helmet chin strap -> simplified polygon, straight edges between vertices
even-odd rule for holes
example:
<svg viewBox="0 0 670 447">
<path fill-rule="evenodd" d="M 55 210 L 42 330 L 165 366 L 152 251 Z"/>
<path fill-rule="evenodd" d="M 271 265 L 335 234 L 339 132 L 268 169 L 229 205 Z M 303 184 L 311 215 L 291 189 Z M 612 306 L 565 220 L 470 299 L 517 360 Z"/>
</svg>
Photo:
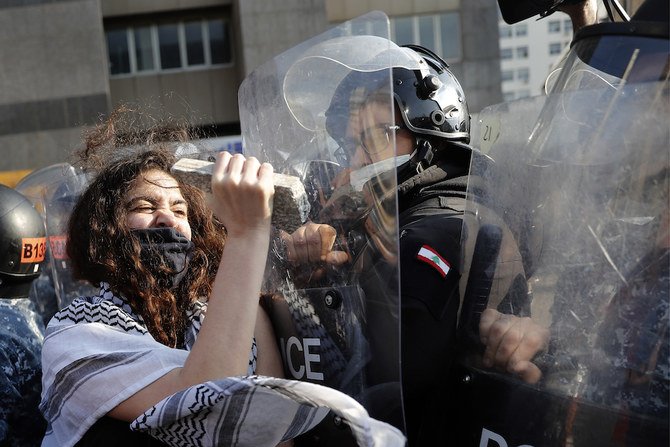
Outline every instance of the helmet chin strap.
<svg viewBox="0 0 670 447">
<path fill-rule="evenodd" d="M 432 165 L 435 159 L 436 151 L 437 151 L 429 140 L 421 136 L 415 135 L 416 142 L 414 151 L 411 153 L 407 168 L 403 168 L 402 170 L 405 175 L 414 175 L 413 172 L 420 173 Z M 466 143 L 459 141 L 448 141 L 447 143 L 450 148 L 455 150 L 471 152 L 476 151 Z M 398 183 L 402 183 L 400 179 Z"/>
<path fill-rule="evenodd" d="M 410 160 L 415 167 L 417 173 L 420 173 L 431 165 L 434 157 L 434 150 L 431 143 L 426 139 L 422 137 L 415 136 L 416 142 L 414 151 Z"/>
</svg>

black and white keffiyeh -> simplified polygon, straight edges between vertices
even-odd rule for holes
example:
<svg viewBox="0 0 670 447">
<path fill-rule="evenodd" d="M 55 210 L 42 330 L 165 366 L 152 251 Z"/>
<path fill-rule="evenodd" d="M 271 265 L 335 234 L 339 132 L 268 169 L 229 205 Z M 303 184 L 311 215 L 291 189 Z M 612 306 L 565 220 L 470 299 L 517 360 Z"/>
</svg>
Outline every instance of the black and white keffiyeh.
<svg viewBox="0 0 670 447">
<path fill-rule="evenodd" d="M 43 384 L 41 410 L 49 424 L 42 446 L 73 446 L 95 422 L 119 404 L 173 369 L 183 365 L 201 326 L 206 310 L 206 303 L 196 303 L 189 315 L 192 324 L 186 336 L 184 349 L 170 348 L 156 341 L 148 332 L 140 317 L 134 315 L 126 301 L 110 292 L 108 285 L 103 283 L 99 295 L 80 298 L 56 314 L 48 325 L 42 353 Z M 254 342 L 250 351 L 249 376 L 224 378 L 196 385 L 171 395 L 152 407 L 130 424 L 133 430 L 145 431 L 170 446 L 272 446 L 310 430 L 332 410 L 348 423 L 360 446 L 402 446 L 406 442 L 400 431 L 389 425 L 371 418 L 360 404 L 350 397 L 333 389 L 310 383 L 256 376 L 256 347 Z"/>
</svg>

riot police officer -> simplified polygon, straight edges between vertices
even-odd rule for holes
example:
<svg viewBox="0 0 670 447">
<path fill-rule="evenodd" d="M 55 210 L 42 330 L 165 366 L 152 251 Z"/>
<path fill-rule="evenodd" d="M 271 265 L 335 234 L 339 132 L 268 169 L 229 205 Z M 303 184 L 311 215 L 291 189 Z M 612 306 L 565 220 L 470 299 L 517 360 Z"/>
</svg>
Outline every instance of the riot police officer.
<svg viewBox="0 0 670 447">
<path fill-rule="evenodd" d="M 465 245 L 474 244 L 479 231 L 476 221 L 465 215 L 466 188 L 471 157 L 483 157 L 469 145 L 470 118 L 464 92 L 445 62 L 430 50 L 417 46 L 391 49 L 415 62 L 392 66 L 393 85 L 390 93 L 382 79 L 381 88 L 360 91 L 367 73 L 354 72 L 341 82 L 326 112 L 326 127 L 350 169 L 339 178 L 340 187 L 346 186 L 362 192 L 370 210 L 363 224 L 368 242 L 357 257 L 358 282 L 365 293 L 367 333 L 372 357 L 366 372 L 372 381 L 382 383 L 394 359 L 377 355 L 396 333 L 386 328 L 398 320 L 392 309 L 378 304 L 385 302 L 378 292 L 388 289 L 389 276 L 385 273 L 395 258 L 379 235 L 397 194 L 399 237 L 402 388 L 406 428 L 410 445 L 435 445 L 449 438 L 445 404 L 450 398 L 445 378 L 453 361 L 456 346 L 459 308 L 468 278 L 461 266 L 461 227 L 470 234 Z M 498 307 L 486 311 L 478 322 L 474 342 L 484 344 L 484 364 L 518 375 L 528 382 L 538 381 L 541 373 L 530 360 L 544 345 L 548 332 L 528 318 L 529 298 L 521 255 L 512 235 L 502 220 L 497 219 L 501 232 L 495 253 L 505 260 L 490 280 L 491 299 Z M 327 253 L 334 245 L 323 237 L 327 233 L 320 224 L 312 223 L 300 228 L 286 239 L 289 259 L 319 259 L 312 254 Z M 383 176 L 397 178 L 397 189 L 388 193 Z M 325 261 L 336 265 L 342 258 L 329 251 Z M 392 97 L 395 116 L 389 115 L 385 97 Z M 338 118 L 347 109 L 350 119 L 346 123 Z"/>
<path fill-rule="evenodd" d="M 40 444 L 46 425 L 38 409 L 41 389 L 41 368 L 40 357 L 44 331 L 42 322 L 28 296 L 32 281 L 40 275 L 46 249 L 46 240 L 43 220 L 28 199 L 13 189 L 0 184 L 0 361 L 2 365 L 0 369 L 0 445 L 22 447 Z"/>
</svg>

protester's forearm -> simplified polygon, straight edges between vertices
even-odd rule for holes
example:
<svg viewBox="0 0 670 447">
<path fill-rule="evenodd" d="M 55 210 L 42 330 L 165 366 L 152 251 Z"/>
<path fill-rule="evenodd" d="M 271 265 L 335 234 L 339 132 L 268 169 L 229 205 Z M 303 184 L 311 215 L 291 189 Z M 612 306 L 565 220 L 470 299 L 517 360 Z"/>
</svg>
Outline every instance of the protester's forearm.
<svg viewBox="0 0 670 447">
<path fill-rule="evenodd" d="M 259 297 L 269 242 L 269 232 L 258 231 L 242 237 L 228 238 L 213 286 L 212 294 L 209 300 L 207 313 L 197 340 L 180 374 L 182 379 L 187 386 L 204 381 L 229 376 L 247 374 L 249 355 L 257 316 Z"/>
</svg>

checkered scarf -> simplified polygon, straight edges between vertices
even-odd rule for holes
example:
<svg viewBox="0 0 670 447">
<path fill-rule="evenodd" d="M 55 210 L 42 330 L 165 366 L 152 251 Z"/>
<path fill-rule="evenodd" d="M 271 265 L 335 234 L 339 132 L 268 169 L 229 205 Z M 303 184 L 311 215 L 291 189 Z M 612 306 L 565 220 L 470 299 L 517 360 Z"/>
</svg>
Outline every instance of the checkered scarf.
<svg viewBox="0 0 670 447">
<path fill-rule="evenodd" d="M 206 304 L 197 303 L 188 316 L 192 323 L 186 335 L 184 349 L 175 349 L 162 345 L 151 337 L 140 317 L 136 316 L 125 301 L 111 292 L 103 282 L 99 295 L 76 299 L 71 305 L 57 313 L 48 326 L 43 349 L 43 390 L 40 408 L 49 424 L 42 446 L 73 446 L 95 422 L 119 404 L 171 370 L 183 365 L 197 335 L 206 310 Z M 249 375 L 244 377 L 229 377 L 196 385 L 171 395 L 152 407 L 130 424 L 133 430 L 145 431 L 170 446 L 272 446 L 310 430 L 332 409 L 349 425 L 360 446 L 404 446 L 404 437 L 397 429 L 369 417 L 364 408 L 349 396 L 329 388 L 309 383 Z M 256 363 L 256 348 L 253 342 L 250 354 L 248 374 L 254 374 Z"/>
</svg>

